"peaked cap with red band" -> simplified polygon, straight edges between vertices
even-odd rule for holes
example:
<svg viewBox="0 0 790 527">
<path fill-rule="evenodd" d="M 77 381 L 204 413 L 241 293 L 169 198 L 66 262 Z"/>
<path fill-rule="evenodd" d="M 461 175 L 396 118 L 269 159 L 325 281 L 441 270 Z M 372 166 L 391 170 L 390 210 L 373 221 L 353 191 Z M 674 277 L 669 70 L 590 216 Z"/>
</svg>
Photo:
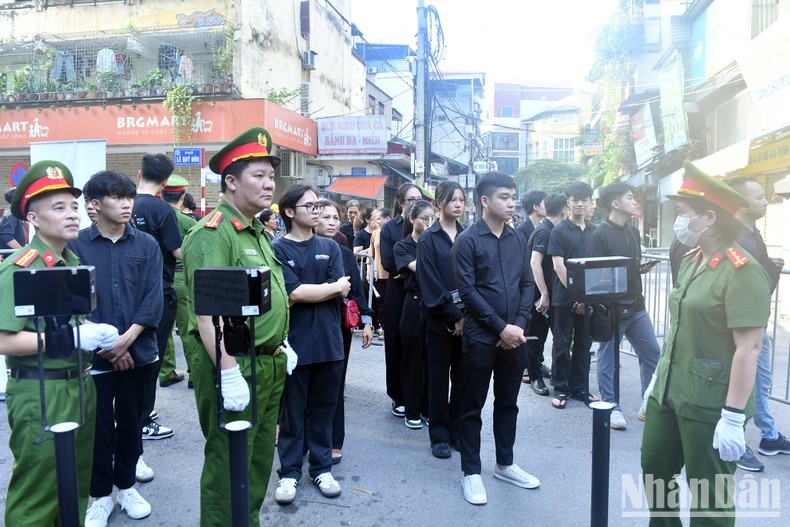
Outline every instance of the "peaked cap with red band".
<svg viewBox="0 0 790 527">
<path fill-rule="evenodd" d="M 684 199 L 699 198 L 717 206 L 734 216 L 738 209 L 749 206 L 747 199 L 724 182 L 713 178 L 698 168 L 690 161 L 686 160 L 684 164 L 685 173 L 683 182 L 675 195 L 666 196 L 673 199 Z"/>
<path fill-rule="evenodd" d="M 268 159 L 274 169 L 279 166 L 281 159 L 277 156 L 271 154 L 272 144 L 271 136 L 264 128 L 258 127 L 254 127 L 242 133 L 213 156 L 209 162 L 210 169 L 215 173 L 221 175 L 226 168 L 234 162 L 243 160 Z"/>
<path fill-rule="evenodd" d="M 73 187 L 73 178 L 69 169 L 62 163 L 50 160 L 42 160 L 32 165 L 27 171 L 17 186 L 11 205 L 11 212 L 17 219 L 25 219 L 28 205 L 33 199 L 54 191 L 68 190 L 75 198 L 81 196 L 82 190 Z"/>
<path fill-rule="evenodd" d="M 185 191 L 188 184 L 188 182 L 184 177 L 177 175 L 171 175 L 166 182 L 163 188 L 164 191 L 175 192 Z"/>
</svg>

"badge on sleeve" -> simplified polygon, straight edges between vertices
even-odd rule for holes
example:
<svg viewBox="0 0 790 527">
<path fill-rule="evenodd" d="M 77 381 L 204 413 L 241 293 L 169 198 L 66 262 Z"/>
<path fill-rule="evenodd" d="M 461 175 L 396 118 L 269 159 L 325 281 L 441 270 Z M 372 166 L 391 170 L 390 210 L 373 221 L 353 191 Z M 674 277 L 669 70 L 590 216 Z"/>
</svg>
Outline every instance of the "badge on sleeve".
<svg viewBox="0 0 790 527">
<path fill-rule="evenodd" d="M 52 254 L 49 250 L 42 254 L 42 258 L 47 266 L 47 267 L 51 267 L 55 265 L 56 261 L 55 257 Z"/>
</svg>

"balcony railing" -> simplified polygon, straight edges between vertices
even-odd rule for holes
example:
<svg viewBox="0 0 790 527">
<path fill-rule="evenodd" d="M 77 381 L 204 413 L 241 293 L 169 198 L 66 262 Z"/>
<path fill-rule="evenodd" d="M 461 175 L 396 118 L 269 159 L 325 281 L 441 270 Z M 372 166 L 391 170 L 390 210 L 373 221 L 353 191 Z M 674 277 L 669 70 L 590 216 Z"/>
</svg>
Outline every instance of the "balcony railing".
<svg viewBox="0 0 790 527">
<path fill-rule="evenodd" d="M 177 85 L 192 85 L 196 93 L 227 96 L 232 93 L 231 70 L 233 51 L 229 46 L 224 17 L 219 16 L 188 26 L 184 25 L 138 29 L 99 31 L 82 34 L 40 34 L 33 41 L 0 43 L 0 102 L 7 104 L 52 104 L 61 101 L 155 97 L 164 97 L 169 87 Z"/>
</svg>

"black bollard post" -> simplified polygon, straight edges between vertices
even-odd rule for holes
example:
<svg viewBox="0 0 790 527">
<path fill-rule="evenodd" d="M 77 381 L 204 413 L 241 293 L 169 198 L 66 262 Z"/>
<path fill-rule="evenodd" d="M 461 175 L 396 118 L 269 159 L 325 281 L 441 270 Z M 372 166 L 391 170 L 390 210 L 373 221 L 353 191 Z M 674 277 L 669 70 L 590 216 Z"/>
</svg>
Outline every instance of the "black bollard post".
<svg viewBox="0 0 790 527">
<path fill-rule="evenodd" d="M 247 464 L 248 459 L 247 432 L 251 425 L 249 422 L 241 420 L 227 423 L 224 428 L 228 434 L 230 476 L 231 509 L 232 525 L 236 527 L 246 527 L 250 525 L 250 512 L 249 479 Z"/>
<path fill-rule="evenodd" d="M 80 425 L 74 422 L 64 422 L 50 426 L 50 431 L 54 433 L 54 442 L 56 462 L 56 472 L 59 524 L 64 527 L 78 527 L 80 523 L 77 468 L 76 463 L 76 447 L 75 434 Z"/>
<path fill-rule="evenodd" d="M 593 409 L 592 459 L 591 498 L 591 527 L 606 527 L 608 523 L 609 491 L 610 434 L 609 424 L 611 411 L 616 405 L 601 401 L 596 401 L 589 406 Z"/>
<path fill-rule="evenodd" d="M 618 303 L 614 303 L 612 307 L 613 327 L 614 376 L 613 380 L 614 388 L 614 399 L 617 405 L 619 403 L 620 391 L 620 352 L 621 338 L 619 334 L 620 326 L 619 315 L 620 307 Z"/>
</svg>

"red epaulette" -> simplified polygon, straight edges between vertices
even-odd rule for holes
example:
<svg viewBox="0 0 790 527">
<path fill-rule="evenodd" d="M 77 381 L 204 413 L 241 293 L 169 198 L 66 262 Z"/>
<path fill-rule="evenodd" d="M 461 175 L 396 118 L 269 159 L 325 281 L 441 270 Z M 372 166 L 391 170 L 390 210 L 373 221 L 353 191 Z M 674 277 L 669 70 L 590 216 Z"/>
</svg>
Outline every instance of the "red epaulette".
<svg viewBox="0 0 790 527">
<path fill-rule="evenodd" d="M 34 249 L 30 248 L 18 256 L 13 262 L 16 265 L 24 268 L 28 267 L 35 259 L 38 255 L 38 251 Z"/>
<path fill-rule="evenodd" d="M 740 268 L 750 261 L 744 256 L 739 250 L 734 247 L 730 247 L 726 252 L 727 257 L 732 263 L 736 269 Z"/>
<path fill-rule="evenodd" d="M 209 228 L 216 229 L 221 222 L 223 218 L 223 214 L 220 212 L 216 212 L 204 223 L 204 227 Z"/>
</svg>

